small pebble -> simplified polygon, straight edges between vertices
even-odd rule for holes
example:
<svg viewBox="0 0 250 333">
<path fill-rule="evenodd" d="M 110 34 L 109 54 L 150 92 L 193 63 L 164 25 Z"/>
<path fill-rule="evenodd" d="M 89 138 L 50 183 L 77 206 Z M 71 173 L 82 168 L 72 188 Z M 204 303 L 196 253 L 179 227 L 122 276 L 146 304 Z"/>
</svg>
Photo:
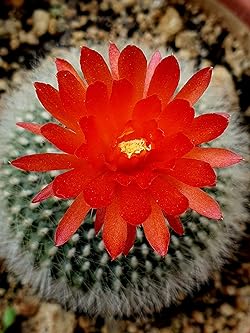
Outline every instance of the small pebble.
<svg viewBox="0 0 250 333">
<path fill-rule="evenodd" d="M 195 321 L 200 324 L 204 323 L 204 314 L 201 312 L 197 311 L 193 311 L 192 316 Z"/>
<path fill-rule="evenodd" d="M 0 91 L 7 91 L 8 87 L 7 80 L 1 79 L 0 80 Z"/>
<path fill-rule="evenodd" d="M 48 30 L 49 25 L 50 17 L 49 13 L 47 11 L 40 9 L 36 9 L 38 10 L 35 10 L 32 16 L 33 28 L 33 33 L 38 37 L 39 37 L 45 34 Z"/>
<path fill-rule="evenodd" d="M 175 8 L 171 7 L 167 7 L 167 9 L 165 13 L 161 18 L 156 30 L 161 36 L 164 42 L 166 42 L 172 40 L 177 33 L 181 30 L 183 26 L 183 22 L 181 17 Z"/>
<path fill-rule="evenodd" d="M 232 306 L 226 303 L 225 303 L 221 305 L 220 309 L 220 313 L 225 316 L 228 317 L 232 316 L 234 314 L 235 310 Z"/>
</svg>

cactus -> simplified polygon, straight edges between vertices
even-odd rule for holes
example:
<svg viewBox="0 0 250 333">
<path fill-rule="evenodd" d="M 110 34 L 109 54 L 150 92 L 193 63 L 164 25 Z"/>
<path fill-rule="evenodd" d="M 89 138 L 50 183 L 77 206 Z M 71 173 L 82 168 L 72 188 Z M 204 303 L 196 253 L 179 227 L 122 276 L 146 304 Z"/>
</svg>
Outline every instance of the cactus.
<svg viewBox="0 0 250 333">
<path fill-rule="evenodd" d="M 146 315 L 178 302 L 183 296 L 196 290 L 208 279 L 212 271 L 221 267 L 225 260 L 232 252 L 242 233 L 246 213 L 244 208 L 245 198 L 245 171 L 243 166 L 219 170 L 217 187 L 208 191 L 211 195 L 215 196 L 222 208 L 224 220 L 219 222 L 207 219 L 190 210 L 182 218 L 185 229 L 185 235 L 180 237 L 171 232 L 171 241 L 168 255 L 163 258 L 152 251 L 145 238 L 142 229 L 138 230 L 135 245 L 127 256 L 121 256 L 116 260 L 112 261 L 105 250 L 100 235 L 95 235 L 93 224 L 95 217 L 95 209 L 90 212 L 84 223 L 68 243 L 59 248 L 54 246 L 53 236 L 56 225 L 69 205 L 69 201 L 64 201 L 51 198 L 40 204 L 34 204 L 30 201 L 43 185 L 49 183 L 55 172 L 39 175 L 22 172 L 11 167 L 8 162 L 19 156 L 42 151 L 52 152 L 51 146 L 40 137 L 15 127 L 15 121 L 28 121 L 44 123 L 51 119 L 36 99 L 31 82 L 35 78 L 47 82 L 51 79 L 52 64 L 50 60 L 45 60 L 28 78 L 21 88 L 5 98 L 3 112 L 1 116 L 0 135 L 2 161 L 0 180 L 0 188 L 2 195 L 0 206 L 0 256 L 6 259 L 9 270 L 14 272 L 23 283 L 29 283 L 38 294 L 46 299 L 54 299 L 68 308 L 92 315 L 115 316 Z M 216 140 L 220 145 L 228 148 L 230 146 L 241 153 L 247 141 L 246 135 L 238 125 L 239 121 L 235 119 L 226 135 Z M 218 102 L 211 88 L 207 95 L 206 103 L 198 105 L 198 111 L 214 111 L 219 104 L 221 113 L 228 108 L 228 100 L 224 98 Z M 75 49 L 62 55 L 72 61 L 75 57 Z M 189 71 L 193 71 L 192 64 L 183 64 Z"/>
</svg>

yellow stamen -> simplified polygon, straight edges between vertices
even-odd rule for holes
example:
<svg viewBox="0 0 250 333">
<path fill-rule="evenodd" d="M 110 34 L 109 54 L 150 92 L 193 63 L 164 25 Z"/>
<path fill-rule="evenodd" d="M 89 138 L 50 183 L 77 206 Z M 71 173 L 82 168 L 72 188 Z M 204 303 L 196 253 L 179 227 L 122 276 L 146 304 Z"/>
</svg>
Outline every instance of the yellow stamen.
<svg viewBox="0 0 250 333">
<path fill-rule="evenodd" d="M 121 152 L 126 154 L 129 159 L 131 158 L 133 154 L 139 154 L 144 151 L 150 151 L 151 149 L 151 145 L 148 145 L 147 147 L 145 139 L 141 138 L 142 139 L 135 139 L 127 141 L 123 141 L 117 145 L 120 148 Z"/>
</svg>

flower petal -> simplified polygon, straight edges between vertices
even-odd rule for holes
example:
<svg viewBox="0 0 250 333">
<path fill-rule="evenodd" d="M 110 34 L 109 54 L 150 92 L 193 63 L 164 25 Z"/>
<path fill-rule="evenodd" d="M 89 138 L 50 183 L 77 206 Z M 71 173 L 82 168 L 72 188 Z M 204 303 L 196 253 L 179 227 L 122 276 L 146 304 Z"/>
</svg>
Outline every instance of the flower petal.
<svg viewBox="0 0 250 333">
<path fill-rule="evenodd" d="M 184 234 L 184 229 L 181 221 L 179 217 L 178 216 L 166 215 L 167 220 L 170 226 L 174 231 L 176 233 L 181 236 L 182 235 Z"/>
<path fill-rule="evenodd" d="M 104 223 L 104 220 L 106 212 L 106 208 L 98 208 L 96 212 L 95 220 L 94 225 L 95 233 L 98 234 L 102 227 Z"/>
<path fill-rule="evenodd" d="M 119 184 L 123 186 L 127 186 L 133 181 L 133 177 L 125 172 L 126 173 L 120 172 L 115 172 L 114 175 L 114 180 L 118 182 Z"/>
<path fill-rule="evenodd" d="M 105 115 L 106 117 L 109 99 L 107 87 L 103 82 L 97 81 L 96 82 L 88 86 L 88 88 L 86 94 L 86 102 L 87 114 L 90 116 L 95 116 L 100 117 L 103 119 Z"/>
<path fill-rule="evenodd" d="M 196 103 L 197 101 L 203 94 L 207 88 L 210 82 L 212 74 L 212 67 L 208 67 L 200 70 L 193 75 L 178 93 L 175 97 L 175 99 L 184 99 L 188 101 L 192 105 Z"/>
<path fill-rule="evenodd" d="M 168 182 L 165 178 L 157 177 L 153 182 L 150 187 L 150 190 L 154 199 L 164 212 L 169 215 L 178 215 L 184 212 L 188 207 L 188 201 L 186 197 L 175 187 Z"/>
<path fill-rule="evenodd" d="M 137 47 L 133 45 L 127 45 L 121 52 L 118 61 L 119 79 L 125 78 L 133 85 L 137 99 L 141 99 L 143 95 L 144 85 L 146 73 L 147 66 L 147 62 L 145 57 L 142 51 Z"/>
<path fill-rule="evenodd" d="M 165 168 L 169 168 L 169 161 L 176 159 L 181 157 L 187 153 L 193 148 L 193 144 L 190 141 L 185 135 L 181 133 L 178 133 L 174 135 L 166 138 L 159 143 L 157 143 L 156 148 L 149 153 L 147 159 L 150 164 L 152 160 L 161 162 L 160 163 L 160 164 L 156 162 L 157 163 L 152 163 L 154 169 L 158 168 L 157 167 L 165 169 Z"/>
<path fill-rule="evenodd" d="M 88 116 L 90 117 L 85 117 L 81 118 L 80 122 L 80 126 L 85 136 L 86 141 L 86 145 L 85 143 L 83 144 L 75 151 L 75 155 L 82 159 L 83 159 L 91 163 L 97 167 L 97 168 L 103 165 L 104 160 L 104 156 L 103 154 L 105 150 L 104 144 L 102 140 L 101 139 L 101 133 L 98 132 L 98 128 L 96 122 L 96 118 L 92 116 Z"/>
<path fill-rule="evenodd" d="M 190 126 L 194 118 L 194 110 L 186 100 L 183 100 L 175 99 L 167 105 L 167 106 L 163 111 L 160 116 L 158 123 L 160 128 L 164 131 L 165 135 L 168 136 L 175 134 L 182 131 L 188 127 L 189 126 Z"/>
<path fill-rule="evenodd" d="M 228 125 L 229 119 L 221 115 L 213 113 L 214 114 L 207 114 L 201 115 L 195 118 L 194 119 L 190 127 L 187 128 L 184 132 L 184 134 L 188 136 L 192 142 L 196 145 L 213 140 L 222 134 Z"/>
<path fill-rule="evenodd" d="M 165 161 L 182 157 L 185 154 L 193 148 L 193 145 L 187 137 L 181 133 L 178 133 L 174 135 L 166 138 L 166 140 L 162 141 L 166 144 L 165 145 L 162 149 L 162 154 L 165 154 L 164 159 Z"/>
<path fill-rule="evenodd" d="M 219 205 L 214 199 L 201 189 L 190 186 L 179 181 L 175 179 L 169 179 L 175 187 L 176 186 L 188 199 L 189 203 L 189 207 L 197 212 L 202 215 L 209 218 L 215 219 L 217 220 L 222 219 L 222 213 Z"/>
<path fill-rule="evenodd" d="M 41 127 L 44 125 L 33 123 L 20 122 L 16 123 L 16 125 L 34 134 L 41 135 Z"/>
<path fill-rule="evenodd" d="M 82 165 L 81 169 L 74 169 L 59 175 L 54 179 L 53 184 L 53 189 L 54 195 L 60 198 L 66 199 L 75 197 L 80 193 L 82 192 L 84 188 L 90 181 L 94 176 L 92 171 L 86 166 Z"/>
<path fill-rule="evenodd" d="M 160 51 L 156 50 L 158 51 L 155 51 L 150 60 L 148 65 L 147 70 L 145 82 L 144 92 L 144 96 L 147 96 L 147 93 L 149 86 L 151 80 L 155 70 L 158 65 L 161 61 L 162 57 Z"/>
<path fill-rule="evenodd" d="M 78 73 L 70 63 L 64 59 L 58 58 L 56 58 L 55 63 L 56 63 L 57 71 L 67 71 L 74 75 L 83 86 L 86 90 L 86 87 L 82 79 L 79 75 Z"/>
<path fill-rule="evenodd" d="M 64 128 L 56 124 L 50 123 L 48 123 L 41 127 L 41 133 L 46 139 L 52 143 L 59 149 L 65 152 L 70 154 L 74 154 L 75 150 L 84 142 L 84 136 L 77 135 L 76 133 L 66 128 Z"/>
<path fill-rule="evenodd" d="M 61 101 L 59 92 L 53 87 L 51 85 L 43 83 L 37 82 L 34 83 L 34 84 L 36 91 L 37 96 L 41 103 L 44 107 L 51 115 L 62 123 L 69 127 L 71 127 L 72 122 L 68 119 L 68 115 L 65 111 Z"/>
<path fill-rule="evenodd" d="M 64 154 L 50 153 L 40 153 L 42 154 L 37 154 L 20 157 L 10 163 L 17 168 L 27 171 L 38 171 L 40 172 L 56 170 L 62 170 L 71 169 L 79 165 L 79 160 L 73 155 Z"/>
<path fill-rule="evenodd" d="M 101 139 L 98 137 L 102 136 L 97 132 L 96 117 L 92 116 L 87 116 L 80 119 L 79 123 L 86 140 L 86 142 L 90 147 L 99 152 L 101 150 L 102 152 L 103 145 Z M 101 147 L 98 146 L 100 145 Z M 97 143 L 98 141 L 98 145 Z"/>
<path fill-rule="evenodd" d="M 120 54 L 120 52 L 115 43 L 110 42 L 109 47 L 109 61 L 110 65 L 111 73 L 113 77 L 113 79 L 117 79 L 119 78 L 118 65 L 118 61 Z"/>
<path fill-rule="evenodd" d="M 108 90 L 111 88 L 112 80 L 111 74 L 107 65 L 102 56 L 97 52 L 96 51 L 84 46 L 81 50 L 80 62 L 82 71 L 85 78 L 89 85 L 96 81 L 100 81 L 104 83 L 108 88 Z"/>
<path fill-rule="evenodd" d="M 216 175 L 214 171 L 208 163 L 199 160 L 184 158 L 176 160 L 174 167 L 168 171 L 169 175 L 170 175 L 185 183 L 195 187 L 214 186 L 216 183 Z"/>
<path fill-rule="evenodd" d="M 144 122 L 158 117 L 161 111 L 161 103 L 159 99 L 156 95 L 153 95 L 139 101 L 135 106 L 133 113 L 133 120 L 140 122 L 144 121 Z"/>
<path fill-rule="evenodd" d="M 150 119 L 152 120 L 142 121 L 136 120 L 130 122 L 131 128 L 135 131 L 131 131 L 131 133 L 128 132 L 128 134 L 123 136 L 123 140 L 134 139 L 135 135 L 139 138 L 145 138 L 149 145 L 152 142 L 154 142 L 153 147 L 156 142 L 160 141 L 164 138 L 164 134 L 163 133 L 158 127 L 158 125 L 155 119 Z"/>
<path fill-rule="evenodd" d="M 168 248 L 170 240 L 170 234 L 168 229 L 166 225 L 165 219 L 162 212 L 160 208 L 157 204 L 152 202 L 151 204 L 152 208 L 151 214 L 149 216 L 144 222 L 143 224 L 143 228 L 145 233 L 145 236 L 147 239 L 152 248 L 161 256 L 165 256 L 168 250 Z"/>
<path fill-rule="evenodd" d="M 132 84 L 126 79 L 121 79 L 113 82 L 112 91 L 110 101 L 109 111 L 113 120 L 114 125 L 117 133 L 122 134 L 120 133 L 124 127 L 126 122 L 131 119 L 134 103 L 134 92 Z"/>
<path fill-rule="evenodd" d="M 158 65 L 155 70 L 148 89 L 147 96 L 156 94 L 161 100 L 164 106 L 167 104 L 173 95 L 178 85 L 180 73 L 179 65 L 175 57 L 172 55 L 163 59 Z"/>
<path fill-rule="evenodd" d="M 113 201 L 112 204 L 107 207 L 105 216 L 104 220 L 103 233 L 103 240 L 106 248 L 109 254 L 113 260 L 120 255 L 123 251 L 126 243 L 127 237 L 127 222 L 120 216 L 119 212 L 118 203 L 115 201 Z"/>
<path fill-rule="evenodd" d="M 121 217 L 129 223 L 133 225 L 139 225 L 143 223 L 147 218 L 151 212 L 151 206 L 146 191 L 141 189 L 135 184 L 131 184 L 126 187 L 121 188 L 119 199 L 119 206 L 120 210 L 119 210 Z"/>
<path fill-rule="evenodd" d="M 86 162 L 93 166 L 96 170 L 103 170 L 103 166 L 105 162 L 105 158 L 103 154 L 93 150 L 91 145 L 89 144 L 83 144 L 75 151 L 75 155 Z M 98 148 L 99 141 L 97 142 L 97 146 Z"/>
<path fill-rule="evenodd" d="M 59 89 L 60 97 L 64 108 L 72 122 L 77 124 L 80 118 L 86 115 L 85 100 L 86 91 L 82 85 L 74 75 L 68 71 L 61 71 L 57 73 L 57 77 Z"/>
<path fill-rule="evenodd" d="M 133 246 L 136 238 L 136 227 L 130 224 L 127 224 L 127 238 L 125 244 L 125 246 L 123 250 L 123 253 L 125 256 L 128 255 L 129 252 Z"/>
<path fill-rule="evenodd" d="M 63 217 L 59 223 L 55 233 L 55 244 L 56 246 L 60 246 L 66 243 L 72 236 L 75 233 L 82 223 L 85 217 L 90 209 L 90 206 L 86 204 L 85 200 L 84 202 L 83 194 L 81 192 L 72 204 L 68 209 Z"/>
<path fill-rule="evenodd" d="M 95 116 L 95 123 L 97 127 L 98 132 L 94 135 L 101 137 L 104 142 L 109 143 L 113 136 L 113 124 L 110 111 L 108 108 L 109 100 L 108 92 L 107 87 L 104 83 L 97 81 L 90 85 L 87 90 L 86 97 L 86 106 L 87 112 L 89 116 Z"/>
<path fill-rule="evenodd" d="M 115 182 L 109 176 L 104 174 L 88 183 L 83 192 L 86 201 L 91 207 L 96 208 L 100 208 L 108 206 L 112 201 L 114 196 L 115 188 Z"/>
<path fill-rule="evenodd" d="M 52 182 L 50 183 L 44 187 L 41 191 L 36 194 L 32 200 L 32 203 L 36 203 L 41 202 L 53 196 L 54 196 L 54 194 L 52 186 Z"/>
<path fill-rule="evenodd" d="M 134 177 L 135 182 L 143 189 L 147 189 L 155 178 L 157 177 L 157 174 L 147 169 L 143 169 L 145 170 L 140 170 L 133 175 Z"/>
<path fill-rule="evenodd" d="M 206 148 L 194 147 L 190 152 L 185 155 L 185 157 L 193 159 L 201 160 L 210 164 L 212 168 L 213 167 L 217 167 L 219 168 L 223 167 L 226 167 L 239 163 L 243 158 L 239 155 L 229 150 L 221 148 Z"/>
</svg>

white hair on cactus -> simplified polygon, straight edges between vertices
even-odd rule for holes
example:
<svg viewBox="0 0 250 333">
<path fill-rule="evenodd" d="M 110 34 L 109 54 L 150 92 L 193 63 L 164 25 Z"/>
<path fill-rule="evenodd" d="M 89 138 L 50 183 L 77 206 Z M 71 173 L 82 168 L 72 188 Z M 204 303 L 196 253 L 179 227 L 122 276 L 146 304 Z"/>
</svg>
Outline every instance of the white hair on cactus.
<svg viewBox="0 0 250 333">
<path fill-rule="evenodd" d="M 191 293 L 207 281 L 212 271 L 219 268 L 232 253 L 243 232 L 246 215 L 245 203 L 247 170 L 244 164 L 219 171 L 219 177 L 217 198 L 223 206 L 224 214 L 224 222 L 210 221 L 194 212 L 184 216 L 184 225 L 190 232 L 180 238 L 173 235 L 169 253 L 164 259 L 153 253 L 144 242 L 142 232 L 138 229 L 138 240 L 128 257 L 111 262 L 104 249 L 102 239 L 94 237 L 91 224 L 85 236 L 80 229 L 65 249 L 54 248 L 51 233 L 58 221 L 51 213 L 52 211 L 61 216 L 69 203 L 53 200 L 40 206 L 29 203 L 29 199 L 25 198 L 24 193 L 30 196 L 45 183 L 46 176 L 22 173 L 4 164 L 0 176 L 0 188 L 5 194 L 0 203 L 0 256 L 5 258 L 9 270 L 15 273 L 23 283 L 29 284 L 43 298 L 56 300 L 67 307 L 90 315 L 117 316 L 144 315 L 157 311 L 179 301 L 180 295 Z M 43 112 L 32 85 L 33 81 L 46 82 L 56 86 L 55 66 L 51 55 L 31 73 L 23 72 L 24 84 L 11 94 L 4 97 L 1 108 L 0 127 L 0 143 L 2 148 L 0 154 L 4 162 L 19 156 L 21 152 L 39 152 L 40 145 L 48 148 L 42 139 L 16 128 L 15 121 L 25 121 L 39 118 L 40 122 L 47 122 L 47 113 Z M 230 148 L 246 156 L 248 138 L 240 124 L 239 116 L 233 113 L 230 127 L 224 135 L 214 141 L 214 145 Z M 212 85 L 197 107 L 199 112 L 228 112 L 232 104 L 226 90 L 222 86 L 215 92 Z M 78 69 L 79 51 L 75 49 L 68 50 L 56 49 L 52 55 L 67 59 Z M 183 83 L 195 70 L 193 62 L 181 63 Z M 82 277 L 89 273 L 97 279 L 93 282 Z M 11 214 L 7 203 L 14 198 L 18 199 L 12 206 Z M 109 284 L 105 283 L 104 275 L 108 273 Z M 23 209 L 31 210 L 28 218 Z M 35 226 L 37 217 L 42 225 Z M 205 243 L 203 250 L 199 244 Z M 30 138 L 28 145 L 26 134 Z M 104 47 L 98 45 L 97 50 Z M 84 244 L 84 236 L 88 240 Z M 150 50 L 145 54 L 152 54 Z M 85 290 L 78 286 L 84 286 Z M 44 247 L 40 248 L 41 243 Z"/>
</svg>

